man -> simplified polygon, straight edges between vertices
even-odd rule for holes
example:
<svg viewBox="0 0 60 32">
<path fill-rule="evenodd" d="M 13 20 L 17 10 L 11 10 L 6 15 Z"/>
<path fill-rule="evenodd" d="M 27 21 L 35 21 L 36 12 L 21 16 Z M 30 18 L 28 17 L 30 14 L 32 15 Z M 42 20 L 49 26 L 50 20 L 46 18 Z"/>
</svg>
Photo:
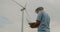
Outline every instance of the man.
<svg viewBox="0 0 60 32">
<path fill-rule="evenodd" d="M 35 11 L 38 15 L 35 23 L 29 23 L 30 27 L 33 28 L 38 28 L 38 32 L 50 32 L 50 27 L 49 29 L 50 22 L 50 18 L 48 14 L 48 12 L 47 14 L 44 10 L 43 12 L 44 8 L 42 7 L 38 7 Z"/>
</svg>

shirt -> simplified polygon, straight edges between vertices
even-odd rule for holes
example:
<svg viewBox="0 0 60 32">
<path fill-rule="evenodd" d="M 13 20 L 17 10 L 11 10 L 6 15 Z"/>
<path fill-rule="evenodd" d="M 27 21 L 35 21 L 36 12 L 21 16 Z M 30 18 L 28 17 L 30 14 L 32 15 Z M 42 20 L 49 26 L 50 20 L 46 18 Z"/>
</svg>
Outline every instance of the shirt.
<svg viewBox="0 0 60 32">
<path fill-rule="evenodd" d="M 49 28 L 50 24 L 50 16 L 48 15 L 49 14 L 44 11 L 43 11 L 39 13 L 38 12 L 37 20 L 41 21 L 41 22 L 38 28 L 38 32 L 50 32 L 50 26 Z"/>
</svg>

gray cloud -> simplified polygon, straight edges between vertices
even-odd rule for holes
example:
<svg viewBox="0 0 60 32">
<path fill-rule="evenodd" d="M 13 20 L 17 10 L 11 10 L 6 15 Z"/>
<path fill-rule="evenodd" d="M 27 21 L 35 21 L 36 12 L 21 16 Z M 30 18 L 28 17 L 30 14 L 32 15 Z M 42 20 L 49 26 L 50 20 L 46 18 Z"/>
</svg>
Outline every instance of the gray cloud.
<svg viewBox="0 0 60 32">
<path fill-rule="evenodd" d="M 21 12 L 20 9 L 23 9 L 15 3 L 10 0 L 0 0 L 0 16 L 6 16 L 8 18 L 8 20 L 7 19 L 4 19 L 4 20 L 0 21 L 0 24 L 3 24 L 5 27 L 4 28 L 1 28 L 0 32 L 16 32 L 16 31 L 21 30 L 21 22 L 22 21 L 21 18 L 22 16 L 21 16 Z M 26 8 L 27 8 L 27 11 L 29 13 L 29 16 L 31 21 L 35 21 L 36 18 L 36 13 L 34 12 L 35 9 L 40 6 L 43 6 L 45 8 L 45 11 L 51 16 L 51 32 L 55 32 L 58 31 L 59 32 L 59 30 L 60 30 L 59 27 L 60 27 L 60 25 L 57 24 L 60 24 L 59 20 L 60 21 L 60 2 L 59 2 L 60 0 L 27 0 L 29 2 L 27 3 L 27 7 Z M 29 31 L 31 30 L 31 32 L 34 31 L 35 29 L 31 29 L 31 28 L 29 28 L 28 24 L 25 18 L 27 17 L 26 13 L 25 13 L 25 17 L 24 17 L 24 31 L 26 31 L 27 32 L 27 29 Z M 16 0 L 19 3 L 24 6 L 25 5 L 26 0 Z M 6 23 L 12 23 L 12 24 L 6 24 Z M 6 20 L 7 22 L 5 22 Z M 37 32 L 37 30 L 35 32 Z M 32 17 L 34 17 L 32 18 Z M 55 30 L 57 30 L 55 31 Z M 0 18 L 1 19 L 1 18 Z M 5 24 L 6 24 L 6 25 Z M 26 26 L 27 25 L 27 26 Z M 18 29 L 19 28 L 19 29 Z M 28 29 L 29 29 L 29 30 Z M 53 31 L 52 31 L 53 30 Z M 20 31 L 19 32 L 20 32 Z"/>
</svg>

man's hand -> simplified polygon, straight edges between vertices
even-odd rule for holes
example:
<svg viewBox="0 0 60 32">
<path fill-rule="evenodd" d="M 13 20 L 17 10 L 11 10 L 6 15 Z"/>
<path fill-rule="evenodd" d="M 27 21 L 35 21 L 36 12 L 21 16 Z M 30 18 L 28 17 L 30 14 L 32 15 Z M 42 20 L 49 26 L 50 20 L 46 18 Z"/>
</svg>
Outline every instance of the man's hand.
<svg viewBox="0 0 60 32">
<path fill-rule="evenodd" d="M 36 22 L 34 23 L 29 23 L 30 27 L 32 28 L 36 28 L 40 25 L 40 21 L 36 20 Z"/>
<path fill-rule="evenodd" d="M 29 25 L 34 25 L 36 23 L 29 23 Z"/>
<path fill-rule="evenodd" d="M 34 24 L 36 23 L 29 23 L 30 27 L 33 28 L 34 28 Z"/>
</svg>

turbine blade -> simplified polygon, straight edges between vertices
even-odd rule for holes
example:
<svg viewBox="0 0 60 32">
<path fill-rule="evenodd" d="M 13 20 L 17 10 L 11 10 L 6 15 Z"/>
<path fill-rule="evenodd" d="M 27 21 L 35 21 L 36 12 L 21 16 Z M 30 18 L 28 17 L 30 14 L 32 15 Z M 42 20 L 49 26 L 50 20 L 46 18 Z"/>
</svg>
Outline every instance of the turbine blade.
<svg viewBox="0 0 60 32">
<path fill-rule="evenodd" d="M 24 7 L 20 4 L 15 1 L 15 0 L 11 0 L 14 2 L 18 5 L 22 7 L 22 8 L 26 8 Z"/>
</svg>

